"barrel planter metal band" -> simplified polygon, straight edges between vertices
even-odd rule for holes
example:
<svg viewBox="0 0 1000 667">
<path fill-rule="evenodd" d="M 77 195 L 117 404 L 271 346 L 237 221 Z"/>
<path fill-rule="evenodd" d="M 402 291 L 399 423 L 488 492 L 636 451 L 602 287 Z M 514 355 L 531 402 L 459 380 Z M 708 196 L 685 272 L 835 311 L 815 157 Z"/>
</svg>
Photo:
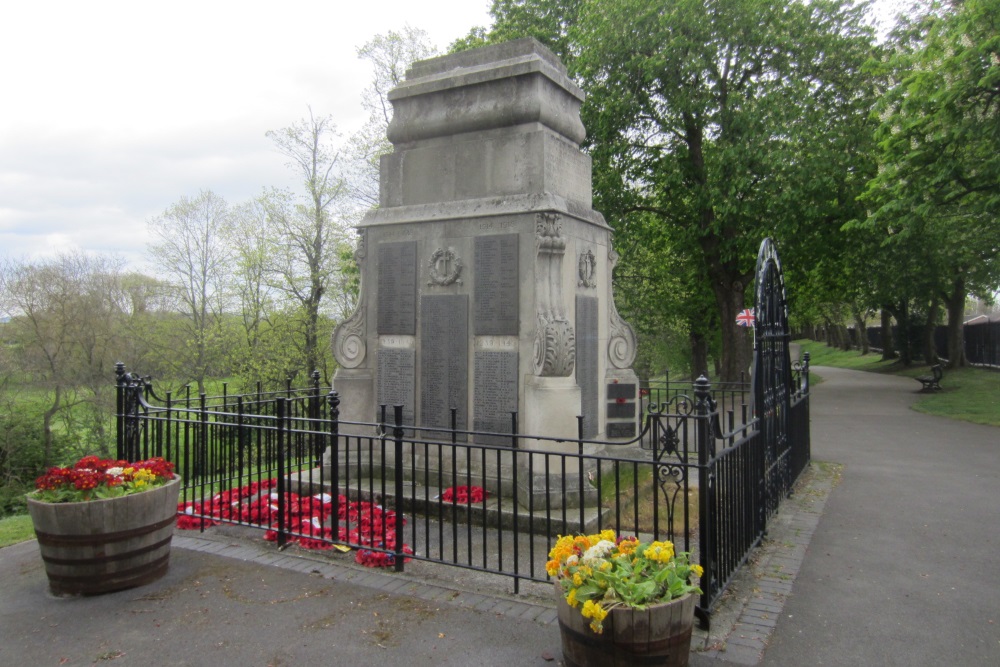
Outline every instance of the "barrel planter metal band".
<svg viewBox="0 0 1000 667">
<path fill-rule="evenodd" d="M 28 507 L 34 526 L 51 591 L 57 595 L 93 595 L 131 588 L 157 580 L 167 572 L 181 479 L 176 477 L 165 485 L 140 493 L 117 498 L 71 503 L 43 503 L 28 497 Z"/>
<path fill-rule="evenodd" d="M 695 596 L 687 595 L 672 601 L 650 605 L 643 610 L 624 606 L 612 608 L 603 622 L 604 631 L 600 635 L 589 629 L 589 621 L 580 614 L 580 610 L 570 607 L 559 590 L 558 615 L 562 641 L 564 663 L 569 667 L 616 667 L 649 666 L 680 667 L 688 665 L 694 616 Z"/>
</svg>

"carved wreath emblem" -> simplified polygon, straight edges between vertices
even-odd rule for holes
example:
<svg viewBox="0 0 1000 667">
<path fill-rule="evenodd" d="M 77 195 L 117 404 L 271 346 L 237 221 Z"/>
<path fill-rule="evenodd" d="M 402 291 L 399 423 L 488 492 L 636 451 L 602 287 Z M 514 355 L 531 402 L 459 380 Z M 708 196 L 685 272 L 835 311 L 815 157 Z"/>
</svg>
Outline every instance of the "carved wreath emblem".
<svg viewBox="0 0 1000 667">
<path fill-rule="evenodd" d="M 588 249 L 580 254 L 578 263 L 579 287 L 592 288 L 597 287 L 594 278 L 596 271 L 596 259 L 592 251 Z"/>
<path fill-rule="evenodd" d="M 452 249 L 438 248 L 431 256 L 429 262 L 430 278 L 428 285 L 446 286 L 453 284 L 462 284 L 460 277 L 463 266 L 461 259 L 456 256 Z"/>
</svg>

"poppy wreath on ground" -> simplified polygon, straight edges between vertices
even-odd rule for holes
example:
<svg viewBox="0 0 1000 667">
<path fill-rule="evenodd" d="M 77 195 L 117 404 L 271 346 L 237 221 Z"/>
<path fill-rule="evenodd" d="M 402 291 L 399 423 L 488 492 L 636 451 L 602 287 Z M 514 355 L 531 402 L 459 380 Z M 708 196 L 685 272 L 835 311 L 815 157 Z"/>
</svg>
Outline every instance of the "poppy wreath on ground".
<svg viewBox="0 0 1000 667">
<path fill-rule="evenodd" d="M 481 487 L 477 486 L 459 486 L 446 488 L 439 497 L 443 502 L 447 502 L 460 504 L 479 503 L 483 502 L 488 495 L 486 491 Z"/>
<path fill-rule="evenodd" d="M 285 494 L 286 519 L 285 525 L 289 541 L 298 543 L 303 548 L 324 550 L 334 548 L 334 541 L 371 548 L 358 550 L 355 557 L 357 563 L 371 567 L 392 567 L 395 563 L 394 554 L 374 550 L 395 544 L 396 513 L 371 502 L 363 501 L 348 502 L 346 496 L 338 495 L 339 509 L 336 521 L 332 517 L 332 496 L 326 493 L 304 496 L 289 492 Z M 267 528 L 263 539 L 276 542 L 279 503 L 280 497 L 274 489 L 277 480 L 269 479 L 221 492 L 202 502 L 191 501 L 178 504 L 177 528 L 190 530 L 217 525 L 222 521 L 232 521 Z M 403 544 L 404 553 L 413 554 L 412 548 Z M 336 533 L 334 538 L 334 529 L 328 523 L 335 523 Z"/>
</svg>

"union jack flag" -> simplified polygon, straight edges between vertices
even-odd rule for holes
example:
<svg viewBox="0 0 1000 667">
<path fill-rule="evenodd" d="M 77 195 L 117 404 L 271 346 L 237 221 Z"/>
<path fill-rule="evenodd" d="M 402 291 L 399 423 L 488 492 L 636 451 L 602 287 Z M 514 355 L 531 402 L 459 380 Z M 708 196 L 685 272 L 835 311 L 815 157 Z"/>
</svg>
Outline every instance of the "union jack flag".
<svg viewBox="0 0 1000 667">
<path fill-rule="evenodd" d="M 755 323 L 755 316 L 753 310 L 749 309 L 745 309 L 739 313 L 736 318 L 736 322 L 739 326 L 748 327 L 753 327 Z"/>
</svg>

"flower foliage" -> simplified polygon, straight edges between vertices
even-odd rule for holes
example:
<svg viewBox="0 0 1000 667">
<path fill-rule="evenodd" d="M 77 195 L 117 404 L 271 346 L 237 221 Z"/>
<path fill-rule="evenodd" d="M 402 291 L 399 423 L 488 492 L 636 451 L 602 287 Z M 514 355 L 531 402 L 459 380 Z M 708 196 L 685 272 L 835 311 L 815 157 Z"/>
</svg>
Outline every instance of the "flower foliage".
<svg viewBox="0 0 1000 667">
<path fill-rule="evenodd" d="M 703 567 L 689 563 L 689 553 L 675 553 L 673 544 L 668 541 L 641 542 L 635 537 L 617 537 L 611 529 L 592 535 L 560 536 L 550 552 L 546 568 L 548 575 L 557 578 L 568 604 L 575 608 L 579 607 L 583 617 L 590 620 L 590 629 L 596 633 L 603 633 L 603 622 L 612 607 L 627 606 L 641 609 L 651 604 L 669 601 L 689 593 L 700 593 L 701 589 L 690 580 L 703 575 Z"/>
<path fill-rule="evenodd" d="M 284 494 L 285 519 L 284 524 L 290 541 L 308 549 L 333 549 L 338 542 L 361 547 L 354 556 L 357 563 L 371 567 L 389 567 L 395 564 L 393 551 L 396 543 L 396 513 L 371 502 L 363 501 L 350 501 L 343 495 L 339 495 L 337 517 L 333 516 L 333 497 L 327 493 L 304 496 L 289 492 Z M 264 540 L 276 541 L 278 536 L 278 516 L 281 498 L 275 490 L 277 479 L 268 479 L 224 491 L 204 501 L 181 502 L 178 507 L 177 527 L 181 529 L 197 529 L 218 524 L 223 521 L 267 527 Z M 402 544 L 402 552 L 410 554 L 414 553 L 408 545 Z"/>
<path fill-rule="evenodd" d="M 70 467 L 52 467 L 36 480 L 36 489 L 31 496 L 36 500 L 51 503 L 79 502 L 119 497 L 145 491 L 165 484 L 174 477 L 174 464 L 158 457 L 132 463 L 122 460 L 104 459 L 91 455 L 82 458 Z"/>
</svg>

